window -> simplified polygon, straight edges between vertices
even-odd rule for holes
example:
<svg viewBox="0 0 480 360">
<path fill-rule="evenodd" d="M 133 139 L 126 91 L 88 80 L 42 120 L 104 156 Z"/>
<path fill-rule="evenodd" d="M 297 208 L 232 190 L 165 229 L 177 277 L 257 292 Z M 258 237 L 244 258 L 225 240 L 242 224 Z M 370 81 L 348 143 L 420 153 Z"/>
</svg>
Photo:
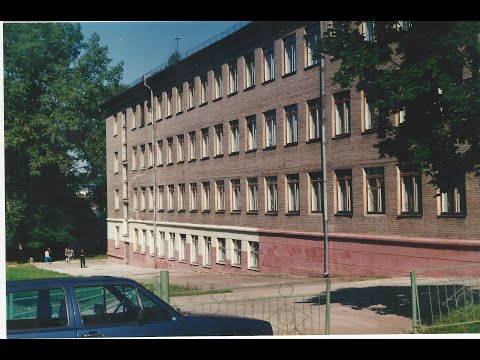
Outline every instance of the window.
<svg viewBox="0 0 480 360">
<path fill-rule="evenodd" d="M 127 145 L 125 140 L 125 143 L 122 144 L 122 162 L 125 161 L 127 161 Z M 123 133 L 123 130 L 122 131 Z"/>
<path fill-rule="evenodd" d="M 198 240 L 198 236 L 196 235 L 192 235 L 191 237 L 192 241 L 191 258 L 191 263 L 196 264 L 198 264 L 198 257 L 199 251 Z"/>
<path fill-rule="evenodd" d="M 146 209 L 146 187 L 141 187 L 140 200 L 140 209 L 141 211 L 145 211 Z"/>
<path fill-rule="evenodd" d="M 113 163 L 114 170 L 114 174 L 118 173 L 118 152 L 114 152 L 114 165 Z"/>
<path fill-rule="evenodd" d="M 115 248 L 119 248 L 120 238 L 120 226 L 115 226 Z"/>
<path fill-rule="evenodd" d="M 119 210 L 119 189 L 115 189 L 114 192 L 114 198 L 115 206 L 115 210 Z"/>
<path fill-rule="evenodd" d="M 211 266 L 211 237 L 204 237 L 204 266 Z"/>
<path fill-rule="evenodd" d="M 234 121 L 230 121 L 229 126 L 230 124 L 230 154 L 238 154 L 239 152 L 239 121 L 237 120 L 232 120 Z"/>
<path fill-rule="evenodd" d="M 219 156 L 223 155 L 223 124 L 219 124 L 214 126 L 215 132 L 215 156 Z"/>
<path fill-rule="evenodd" d="M 183 163 L 184 161 L 184 136 L 183 134 L 177 136 L 177 147 L 178 151 L 177 158 L 177 163 Z"/>
<path fill-rule="evenodd" d="M 156 158 L 157 166 L 163 166 L 163 140 L 158 140 L 156 144 L 157 145 L 156 148 L 157 154 Z"/>
<path fill-rule="evenodd" d="M 409 30 L 407 29 L 411 26 L 411 22 L 409 21 L 398 21 L 397 24 L 397 30 Z"/>
<path fill-rule="evenodd" d="M 153 190 L 153 186 L 149 186 L 148 203 L 149 211 L 153 211 L 154 204 L 153 195 L 154 195 Z"/>
<path fill-rule="evenodd" d="M 189 155 L 189 161 L 195 160 L 196 158 L 196 132 L 194 131 L 190 132 L 189 133 L 189 152 L 188 157 Z"/>
<path fill-rule="evenodd" d="M 189 83 L 189 109 L 191 109 L 195 107 L 195 87 L 193 82 L 191 83 Z"/>
<path fill-rule="evenodd" d="M 133 202 L 133 207 L 135 211 L 138 211 L 138 190 L 139 189 L 135 188 L 132 190 L 134 191 Z"/>
<path fill-rule="evenodd" d="M 166 255 L 166 241 L 165 232 L 161 231 L 158 233 L 160 234 L 159 239 L 160 237 L 160 255 L 161 257 L 165 257 Z"/>
<path fill-rule="evenodd" d="M 177 89 L 177 114 L 183 112 L 183 91 L 180 87 L 178 88 Z"/>
<path fill-rule="evenodd" d="M 161 94 L 160 96 L 155 98 L 156 100 L 156 119 L 158 120 L 162 119 L 162 109 Z"/>
<path fill-rule="evenodd" d="M 275 110 L 273 110 L 268 112 L 264 113 L 265 121 L 265 146 L 266 148 L 270 148 L 276 146 L 276 125 Z"/>
<path fill-rule="evenodd" d="M 154 254 L 154 234 L 153 230 L 150 230 L 149 233 L 149 253 L 152 257 Z"/>
<path fill-rule="evenodd" d="M 318 64 L 319 60 L 317 56 L 315 56 L 314 52 L 314 48 L 316 44 L 320 38 L 320 28 L 318 24 L 306 28 L 305 42 L 306 48 L 306 67 L 312 66 Z"/>
<path fill-rule="evenodd" d="M 113 127 L 112 132 L 113 130 L 113 135 L 114 137 L 118 135 L 118 115 L 115 115 L 113 118 Z"/>
<path fill-rule="evenodd" d="M 145 145 L 140 145 L 140 169 L 145 169 Z"/>
<path fill-rule="evenodd" d="M 144 127 L 145 125 L 145 115 L 144 104 L 141 104 L 140 107 L 140 126 L 138 127 Z"/>
<path fill-rule="evenodd" d="M 127 111 L 125 110 L 120 114 L 122 114 L 121 119 L 122 128 L 126 128 L 127 127 L 126 122 L 126 117 Z"/>
<path fill-rule="evenodd" d="M 147 239 L 147 232 L 146 230 L 142 230 L 142 238 L 141 249 L 142 253 L 146 253 Z"/>
<path fill-rule="evenodd" d="M 23 330 L 30 331 L 36 329 L 41 329 L 64 328 L 68 326 L 68 318 L 65 306 L 65 290 L 62 288 L 49 288 L 51 289 L 28 290 L 8 292 L 6 301 L 8 309 L 6 313 L 7 325 L 7 331 L 16 330 Z M 58 329 L 57 331 L 64 331 L 67 329 Z"/>
<path fill-rule="evenodd" d="M 203 211 L 210 211 L 210 184 L 207 180 L 207 182 L 202 182 L 202 194 L 203 192 L 202 203 Z"/>
<path fill-rule="evenodd" d="M 233 258 L 233 265 L 237 266 L 241 266 L 242 261 L 241 260 L 241 240 L 233 240 L 233 253 L 234 251 Z"/>
<path fill-rule="evenodd" d="M 300 212 L 300 207 L 299 184 L 299 177 L 298 173 L 293 175 L 286 175 L 287 181 L 287 212 Z"/>
<path fill-rule="evenodd" d="M 312 213 L 318 213 L 322 211 L 322 189 L 321 185 L 322 179 L 320 172 L 315 172 L 313 173 L 309 173 L 310 183 L 310 208 Z"/>
<path fill-rule="evenodd" d="M 132 130 L 136 128 L 136 106 L 132 108 L 130 119 L 131 124 L 131 128 Z"/>
<path fill-rule="evenodd" d="M 167 206 L 167 210 L 170 211 L 174 211 L 174 185 L 172 184 L 173 185 L 168 185 L 168 193 Z"/>
<path fill-rule="evenodd" d="M 286 130 L 286 144 L 291 144 L 293 145 L 298 143 L 298 122 L 297 109 L 297 105 L 292 105 L 284 108 L 285 112 Z"/>
<path fill-rule="evenodd" d="M 366 183 L 366 187 L 367 195 L 366 193 L 367 205 L 367 213 L 372 214 L 385 213 L 385 200 L 384 175 L 384 171 L 383 167 L 379 167 L 375 168 L 365 168 Z"/>
<path fill-rule="evenodd" d="M 350 96 L 349 92 L 341 92 L 343 93 L 338 93 L 334 95 L 334 108 L 335 116 L 334 114 L 335 124 L 335 134 L 336 136 L 348 134 L 350 133 Z"/>
<path fill-rule="evenodd" d="M 152 107 L 149 100 L 148 102 L 147 100 L 147 113 L 144 114 L 144 115 L 146 119 L 146 123 L 148 124 L 152 124 L 152 120 L 153 114 L 151 113 L 152 111 Z"/>
<path fill-rule="evenodd" d="M 256 149 L 256 115 L 254 115 L 246 117 L 247 129 L 247 134 L 246 138 L 247 144 L 247 151 L 251 151 Z"/>
<path fill-rule="evenodd" d="M 215 86 L 214 99 L 219 99 L 221 98 L 223 93 L 222 82 L 222 73 L 221 69 L 218 69 L 215 73 Z"/>
<path fill-rule="evenodd" d="M 295 34 L 293 34 L 283 39 L 284 47 L 284 75 L 291 74 L 289 73 L 294 73 L 296 70 L 296 41 Z"/>
<path fill-rule="evenodd" d="M 138 229 L 134 229 L 134 252 L 138 252 L 138 246 L 139 242 Z"/>
<path fill-rule="evenodd" d="M 362 91 L 362 113 L 363 127 L 364 131 L 367 131 L 373 129 L 372 111 L 373 112 L 374 111 L 374 107 L 373 106 L 369 100 L 367 95 L 366 93 Z"/>
<path fill-rule="evenodd" d="M 181 211 L 185 211 L 185 184 L 179 184 L 178 187 L 179 192 L 178 193 L 178 210 Z"/>
<path fill-rule="evenodd" d="M 204 104 L 208 102 L 208 78 L 206 77 L 201 79 L 201 104 Z"/>
<path fill-rule="evenodd" d="M 164 196 L 164 187 L 165 186 L 161 185 L 157 187 L 158 191 L 157 202 L 157 207 L 158 211 L 164 211 L 164 206 L 163 208 L 164 200 L 163 202 Z"/>
<path fill-rule="evenodd" d="M 364 40 L 367 41 L 373 42 L 374 40 L 374 21 L 363 21 L 361 25 L 361 32 L 364 37 Z"/>
<path fill-rule="evenodd" d="M 216 189 L 216 211 L 224 212 L 225 208 L 225 200 L 224 185 L 224 181 L 222 180 L 218 180 L 220 181 L 215 181 Z"/>
<path fill-rule="evenodd" d="M 137 147 L 135 146 L 136 147 L 132 147 L 132 170 L 137 170 Z"/>
<path fill-rule="evenodd" d="M 167 117 L 172 116 L 172 93 L 170 92 L 171 93 L 167 93 Z"/>
<path fill-rule="evenodd" d="M 231 182 L 232 200 L 231 201 L 232 207 L 231 211 L 234 212 L 240 212 L 241 210 L 241 206 L 240 185 L 240 181 L 239 179 L 238 179 L 231 180 Z"/>
<path fill-rule="evenodd" d="M 336 171 L 336 195 L 337 209 L 337 213 L 352 213 L 352 170 L 343 170 L 341 171 Z"/>
<path fill-rule="evenodd" d="M 194 183 L 190 183 L 190 211 L 197 211 L 198 207 L 197 202 L 198 204 L 197 189 L 197 184 L 195 181 Z"/>
<path fill-rule="evenodd" d="M 124 183 L 127 182 L 127 169 L 128 165 L 127 164 L 123 164 L 122 167 L 122 179 Z"/>
<path fill-rule="evenodd" d="M 443 193 L 441 193 L 439 197 L 440 207 L 440 215 L 462 215 L 466 214 L 466 195 L 464 189 L 463 191 L 456 188 L 454 190 Z"/>
<path fill-rule="evenodd" d="M 238 89 L 238 77 L 237 66 L 236 62 L 233 62 L 228 65 L 229 69 L 229 95 L 231 95 L 237 93 Z"/>
<path fill-rule="evenodd" d="M 202 159 L 207 159 L 209 156 L 209 139 L 208 128 L 205 128 L 201 130 L 202 136 L 202 144 L 201 153 Z"/>
<path fill-rule="evenodd" d="M 274 46 L 268 47 L 263 49 L 264 59 L 264 82 L 274 80 L 275 76 Z"/>
<path fill-rule="evenodd" d="M 173 137 L 171 137 L 167 139 L 167 165 L 173 164 Z"/>
<path fill-rule="evenodd" d="M 258 187 L 257 178 L 249 178 L 248 180 L 247 178 L 248 196 L 248 212 L 254 212 L 254 213 L 258 212 Z"/>
<path fill-rule="evenodd" d="M 265 177 L 267 194 L 266 199 L 266 209 L 267 213 L 277 213 L 278 211 L 278 185 L 277 176 L 275 176 Z"/>
<path fill-rule="evenodd" d="M 175 245 L 176 247 L 175 240 L 175 233 L 171 232 L 169 234 L 169 258 L 171 259 L 175 259 Z"/>
<path fill-rule="evenodd" d="M 249 241 L 249 262 L 248 266 L 249 268 L 258 269 L 259 267 L 259 242 Z"/>
<path fill-rule="evenodd" d="M 248 89 L 254 86 L 255 84 L 255 59 L 254 54 L 252 54 L 245 57 L 245 74 L 246 78 L 245 81 L 246 89 Z"/>
<path fill-rule="evenodd" d="M 217 239 L 218 243 L 218 250 L 217 263 L 222 263 L 223 265 L 226 261 L 226 242 L 225 238 L 219 238 Z"/>
<path fill-rule="evenodd" d="M 321 128 L 320 119 L 320 103 L 319 99 L 309 101 L 307 104 L 308 106 L 308 141 L 316 140 L 320 140 L 320 132 Z"/>
<path fill-rule="evenodd" d="M 149 168 L 153 167 L 153 148 L 152 143 L 148 143 L 147 145 L 148 151 L 148 166 Z"/>
<path fill-rule="evenodd" d="M 396 126 L 398 126 L 405 121 L 405 109 L 401 110 L 395 114 L 395 122 Z"/>
<path fill-rule="evenodd" d="M 179 255 L 180 259 L 178 260 L 182 261 L 186 261 L 187 248 L 186 243 L 187 243 L 186 238 L 186 234 L 180 234 L 180 253 Z"/>
<path fill-rule="evenodd" d="M 421 176 L 420 172 L 407 170 L 400 171 L 401 187 L 401 213 L 406 214 L 418 214 L 422 212 L 422 191 Z"/>
</svg>

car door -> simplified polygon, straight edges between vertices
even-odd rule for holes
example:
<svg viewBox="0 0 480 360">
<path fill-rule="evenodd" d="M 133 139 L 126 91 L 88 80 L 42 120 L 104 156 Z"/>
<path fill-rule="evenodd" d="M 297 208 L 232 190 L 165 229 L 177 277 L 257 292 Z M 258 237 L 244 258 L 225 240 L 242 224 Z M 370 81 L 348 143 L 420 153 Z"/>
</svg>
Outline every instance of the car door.
<svg viewBox="0 0 480 360">
<path fill-rule="evenodd" d="M 158 299 L 151 296 L 132 284 L 115 283 L 84 286 L 78 286 L 74 288 L 74 292 L 80 316 L 77 337 L 140 337 L 163 336 L 176 336 L 178 332 L 177 319 L 176 313 Z"/>
<path fill-rule="evenodd" d="M 75 322 L 73 318 L 73 314 L 69 308 L 65 288 L 55 285 L 51 288 L 26 288 L 7 291 L 6 297 L 7 309 L 7 338 L 71 338 L 76 336 Z"/>
</svg>

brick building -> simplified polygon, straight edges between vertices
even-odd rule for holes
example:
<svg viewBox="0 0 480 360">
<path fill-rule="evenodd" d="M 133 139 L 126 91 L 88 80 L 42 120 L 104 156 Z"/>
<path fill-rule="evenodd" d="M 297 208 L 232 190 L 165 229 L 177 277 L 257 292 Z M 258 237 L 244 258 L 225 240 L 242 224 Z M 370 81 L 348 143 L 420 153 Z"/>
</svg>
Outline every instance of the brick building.
<svg viewBox="0 0 480 360">
<path fill-rule="evenodd" d="M 149 77 L 146 82 L 153 90 L 153 107 L 150 103 L 150 91 L 140 82 L 105 103 L 110 115 L 106 120 L 108 203 L 108 253 L 110 260 L 148 267 L 213 271 L 305 274 L 321 275 L 324 270 L 324 250 L 321 203 L 321 150 L 320 65 L 310 57 L 312 46 L 320 34 L 320 22 L 252 22 L 229 35 Z M 352 89 L 346 91 L 331 83 L 336 64 L 326 61 L 324 103 L 326 147 L 327 204 L 329 228 L 329 273 L 333 275 L 348 274 L 394 276 L 406 274 L 414 268 L 465 264 L 480 261 L 480 189 L 474 177 L 466 178 L 466 193 L 454 192 L 435 197 L 436 191 L 425 176 L 411 169 L 399 169 L 393 159 L 380 159 L 374 145 L 377 136 L 370 131 L 371 123 L 368 98 Z M 400 126 L 404 118 L 400 114 L 391 120 Z"/>
</svg>

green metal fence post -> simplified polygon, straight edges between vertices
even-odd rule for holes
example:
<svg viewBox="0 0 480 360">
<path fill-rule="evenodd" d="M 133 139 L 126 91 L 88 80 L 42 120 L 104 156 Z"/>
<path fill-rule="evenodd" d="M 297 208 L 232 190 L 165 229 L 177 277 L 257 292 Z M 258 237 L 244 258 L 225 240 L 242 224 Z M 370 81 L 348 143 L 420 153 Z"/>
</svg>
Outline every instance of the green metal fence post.
<svg viewBox="0 0 480 360">
<path fill-rule="evenodd" d="M 413 334 L 417 334 L 417 293 L 416 278 L 416 274 L 414 270 L 410 275 L 411 275 L 411 283 L 412 303 L 412 308 Z"/>
<path fill-rule="evenodd" d="M 165 302 L 170 303 L 169 283 L 169 272 L 167 271 L 160 271 L 160 278 L 161 280 L 160 285 L 161 289 L 160 292 L 161 296 L 160 296 Z"/>
<path fill-rule="evenodd" d="M 325 317 L 325 335 L 329 335 L 330 333 L 330 290 L 331 280 L 330 278 L 326 278 L 326 298 Z"/>
</svg>

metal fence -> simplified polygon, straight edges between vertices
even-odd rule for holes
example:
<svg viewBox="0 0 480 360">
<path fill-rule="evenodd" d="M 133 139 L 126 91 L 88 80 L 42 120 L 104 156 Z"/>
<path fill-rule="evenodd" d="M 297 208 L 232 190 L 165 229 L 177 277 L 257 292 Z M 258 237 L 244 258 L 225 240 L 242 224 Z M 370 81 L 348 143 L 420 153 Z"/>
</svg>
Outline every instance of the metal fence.
<svg viewBox="0 0 480 360">
<path fill-rule="evenodd" d="M 437 268 L 420 269 L 411 273 L 413 333 L 424 332 L 437 332 L 436 328 L 444 328 L 443 331 L 447 331 L 454 326 L 463 326 L 471 324 L 480 323 L 480 277 L 474 276 L 469 276 L 461 277 L 457 275 L 451 276 L 454 272 L 458 273 L 459 270 L 474 270 L 469 273 L 480 273 L 480 264 L 473 264 L 471 265 L 456 266 Z M 435 272 L 437 276 L 442 273 L 446 276 L 440 279 L 424 278 L 431 272 Z"/>
<path fill-rule="evenodd" d="M 232 292 L 190 296 L 174 296 L 177 294 L 170 294 L 170 304 L 185 312 L 239 316 L 265 320 L 271 323 L 275 335 L 330 335 L 330 279 L 317 280 L 319 290 L 314 293 L 302 294 L 297 293 L 296 283 L 269 285 L 235 288 L 230 291 Z M 163 298 L 164 294 L 156 293 L 162 288 L 157 279 L 154 283 L 154 292 Z M 153 282 L 147 280 L 148 284 Z"/>
</svg>

